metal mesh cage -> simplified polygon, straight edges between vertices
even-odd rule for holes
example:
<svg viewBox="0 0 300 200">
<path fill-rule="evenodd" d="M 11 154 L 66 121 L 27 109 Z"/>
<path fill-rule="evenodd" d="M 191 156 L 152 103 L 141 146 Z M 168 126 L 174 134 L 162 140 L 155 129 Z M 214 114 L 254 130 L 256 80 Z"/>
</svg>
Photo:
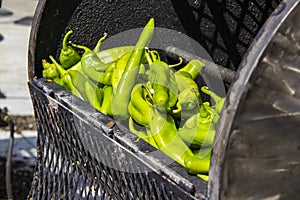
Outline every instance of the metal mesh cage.
<svg viewBox="0 0 300 200">
<path fill-rule="evenodd" d="M 245 52 L 268 17 L 281 0 L 263 1 L 254 0 L 250 1 L 194 1 L 190 0 L 156 1 L 129 1 L 125 2 L 113 1 L 45 1 L 39 1 L 39 8 L 36 14 L 31 35 L 29 51 L 29 74 L 30 80 L 29 87 L 34 108 L 38 131 L 36 172 L 28 198 L 37 199 L 206 199 L 207 184 L 197 177 L 188 175 L 183 167 L 176 163 L 167 166 L 163 163 L 169 159 L 161 153 L 154 156 L 149 154 L 155 149 L 143 142 L 135 143 L 136 137 L 125 128 L 117 125 L 109 118 L 94 110 L 93 108 L 56 85 L 41 78 L 41 60 L 49 55 L 57 55 L 60 49 L 60 43 L 65 31 L 71 27 L 77 33 L 71 36 L 71 40 L 92 47 L 98 38 L 89 36 L 106 31 L 113 35 L 131 28 L 141 27 L 149 16 L 154 17 L 157 21 L 159 26 L 183 32 L 201 44 L 211 56 L 216 63 L 230 69 L 237 70 Z M 172 45 L 172 38 L 163 45 Z M 138 11 L 138 19 L 133 9 Z"/>
<path fill-rule="evenodd" d="M 37 127 L 39 132 L 37 144 L 38 148 L 37 168 L 29 197 L 33 199 L 162 199 L 193 199 L 195 194 L 195 190 L 194 186 L 182 177 L 178 177 L 177 184 L 167 177 L 167 173 L 173 173 L 165 169 L 158 170 L 148 164 L 146 159 L 143 159 L 114 141 L 109 135 L 113 130 L 101 123 L 94 124 L 75 113 L 60 102 L 49 96 L 30 83 L 30 89 L 37 121 Z M 164 172 L 166 177 L 161 177 Z M 199 198 L 202 194 L 196 194 Z M 117 128 L 114 135 L 118 133 Z M 147 144 L 146 148 L 151 147 Z"/>
</svg>

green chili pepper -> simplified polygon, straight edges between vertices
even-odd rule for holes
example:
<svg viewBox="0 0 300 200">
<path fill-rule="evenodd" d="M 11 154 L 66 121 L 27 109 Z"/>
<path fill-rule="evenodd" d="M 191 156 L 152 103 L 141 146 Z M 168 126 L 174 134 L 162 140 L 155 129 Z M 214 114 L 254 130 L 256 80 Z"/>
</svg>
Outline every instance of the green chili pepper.
<svg viewBox="0 0 300 200">
<path fill-rule="evenodd" d="M 109 65 L 102 62 L 95 52 L 95 51 L 92 50 L 85 46 L 74 44 L 72 43 L 73 46 L 77 48 L 83 49 L 85 51 L 81 59 L 81 66 L 85 74 L 95 81 L 98 82 L 101 76 L 102 76 L 102 72 L 104 72 L 107 68 Z M 103 36 L 103 37 L 99 39 L 100 43 L 106 38 L 106 35 Z M 98 48 L 97 46 L 96 49 Z"/>
<path fill-rule="evenodd" d="M 102 51 L 95 52 L 102 62 L 107 64 L 110 63 L 115 62 L 120 59 L 123 55 L 128 53 L 132 51 L 134 47 L 135 46 L 117 46 L 119 47 L 114 47 L 109 49 L 101 50 Z"/>
<path fill-rule="evenodd" d="M 180 73 L 185 75 L 194 80 L 200 73 L 204 65 L 201 61 L 197 59 L 192 59 L 194 60 L 189 61 L 186 66 L 180 69 L 179 70 Z"/>
<path fill-rule="evenodd" d="M 174 107 L 177 102 L 178 96 L 179 91 L 178 86 L 175 79 L 174 73 L 170 68 L 169 74 L 170 73 L 169 91 L 169 106 L 170 108 Z"/>
<path fill-rule="evenodd" d="M 165 109 L 169 109 L 169 88 L 170 74 L 170 70 L 168 64 L 162 61 L 157 61 L 153 62 L 153 61 L 147 48 L 145 54 L 150 68 L 146 73 L 148 76 L 148 78 L 152 85 L 152 87 L 154 91 L 153 98 L 153 103 L 156 104 L 162 105 Z"/>
<path fill-rule="evenodd" d="M 43 68 L 42 75 L 44 78 L 48 78 L 50 79 L 56 83 L 61 86 L 65 86 L 64 85 L 60 77 L 60 74 L 58 70 L 57 69 L 56 65 L 53 63 L 51 63 L 47 62 L 44 58 L 42 61 Z"/>
<path fill-rule="evenodd" d="M 199 91 L 197 93 L 197 96 L 200 96 L 200 94 L 198 86 L 196 82 L 188 75 L 186 74 L 188 73 L 183 73 L 179 71 L 178 71 L 174 73 L 175 79 L 177 83 L 179 91 L 180 92 L 188 88 L 194 88 L 195 91 Z"/>
<path fill-rule="evenodd" d="M 67 70 L 66 70 L 59 64 L 57 62 L 53 57 L 53 56 L 50 55 L 49 57 L 50 59 L 56 67 L 60 75 L 61 85 L 62 86 L 66 89 L 72 93 L 76 96 L 82 99 L 84 99 L 83 98 L 80 93 L 75 87 L 72 82 L 72 79 L 70 75 Z"/>
<path fill-rule="evenodd" d="M 116 47 L 99 51 L 100 52 L 95 52 L 99 58 L 103 63 L 108 64 L 115 62 L 117 62 L 120 58 L 121 57 L 125 54 L 132 51 L 133 50 L 133 46 L 118 46 L 120 47 Z M 70 68 L 67 70 L 71 70 L 71 69 L 75 70 L 82 71 L 81 68 L 81 63 L 80 61 L 78 62 Z"/>
<path fill-rule="evenodd" d="M 215 93 L 210 90 L 209 90 L 207 86 L 203 86 L 202 88 L 201 86 L 201 91 L 206 94 L 210 95 L 213 99 L 215 102 L 215 106 L 214 104 L 215 109 L 218 114 L 220 113 L 223 107 L 225 101 L 225 97 L 222 98 Z"/>
<path fill-rule="evenodd" d="M 182 91 L 178 94 L 178 100 L 176 104 L 176 106 L 172 111 L 171 109 L 171 114 L 175 117 L 182 120 L 182 121 L 191 116 L 197 113 L 199 109 L 199 105 L 200 105 L 202 100 L 199 97 L 198 91 L 195 90 L 195 87 L 190 87 L 192 88 L 187 88 Z"/>
<path fill-rule="evenodd" d="M 200 147 L 202 148 L 198 149 L 192 149 L 193 152 L 195 156 L 201 157 L 199 158 L 205 161 L 206 159 L 206 162 L 202 163 L 199 164 L 204 164 L 203 168 L 204 166 L 207 170 L 207 172 L 209 171 L 210 164 L 211 152 L 212 154 L 211 149 L 211 147 L 207 148 Z M 204 173 L 202 174 L 198 174 L 196 175 L 202 179 L 207 182 L 209 178 L 208 174 L 209 173 Z"/>
<path fill-rule="evenodd" d="M 187 157 L 192 156 L 193 156 L 193 154 L 186 144 L 183 141 L 177 134 L 177 129 L 174 121 L 172 117 L 169 115 L 165 113 L 161 113 L 160 109 L 161 110 L 164 110 L 164 108 L 158 108 L 162 106 L 157 105 L 153 106 L 151 110 L 153 113 L 151 114 L 152 118 L 150 122 L 149 128 L 147 132 L 149 136 L 152 136 L 159 150 L 160 150 L 180 164 L 184 166 L 184 161 Z"/>
<path fill-rule="evenodd" d="M 200 126 L 196 128 L 180 128 L 178 129 L 178 133 L 182 139 L 183 140 L 184 140 L 186 144 L 192 148 L 197 148 L 203 146 L 212 146 L 213 142 L 214 142 L 215 130 L 211 129 L 207 129 L 206 125 Z"/>
<path fill-rule="evenodd" d="M 146 142 L 150 144 L 152 146 L 157 149 L 159 147 L 157 147 L 155 142 L 153 138 L 153 137 L 147 135 L 147 132 L 145 127 L 142 127 L 134 122 L 134 121 L 130 116 L 129 121 L 129 127 L 130 131 L 134 133 L 139 138 L 135 141 L 140 141 L 138 140 L 142 139 Z M 136 130 L 135 126 L 138 126 L 139 128 L 139 130 Z"/>
<path fill-rule="evenodd" d="M 55 64 L 47 62 L 44 58 L 42 61 L 43 70 L 42 74 L 43 72 L 43 77 L 45 78 L 49 78 L 53 79 L 54 78 L 59 77 L 60 74 L 59 73 L 56 66 L 55 65 Z"/>
<path fill-rule="evenodd" d="M 112 75 L 112 85 L 114 90 L 114 94 L 116 93 L 117 87 L 118 84 L 124 71 L 129 58 L 132 52 L 132 51 L 128 52 L 125 54 L 121 56 L 119 60 L 117 60 L 115 68 Z"/>
<path fill-rule="evenodd" d="M 108 85 L 105 85 L 102 90 L 103 94 L 103 100 L 102 102 L 100 111 L 104 114 L 109 116 L 113 116 L 112 110 L 112 106 L 111 104 L 113 91 L 112 86 Z"/>
<path fill-rule="evenodd" d="M 113 73 L 116 67 L 116 62 L 113 62 L 109 64 L 109 65 L 103 74 L 101 74 L 100 78 L 99 83 L 106 85 L 112 85 L 112 79 Z"/>
<path fill-rule="evenodd" d="M 199 107 L 199 104 L 202 102 L 199 102 L 199 99 L 197 95 L 198 95 L 198 91 L 195 90 L 195 88 L 187 88 L 185 89 L 179 93 L 178 98 L 178 102 L 180 105 L 182 109 L 187 110 L 192 110 Z"/>
<path fill-rule="evenodd" d="M 60 52 L 59 60 L 64 69 L 68 69 L 80 61 L 81 58 L 77 51 L 70 46 L 68 44 L 68 40 L 69 36 L 73 33 L 72 29 L 65 34 L 62 44 L 62 48 Z"/>
<path fill-rule="evenodd" d="M 183 126 L 183 127 L 178 129 L 178 133 L 183 140 L 190 146 L 193 147 L 206 146 L 210 146 L 212 145 L 214 140 L 215 132 L 214 114 L 208 112 L 205 105 L 209 104 L 210 103 L 206 102 L 201 105 L 198 113 L 193 115 L 189 118 L 186 121 Z"/>
<path fill-rule="evenodd" d="M 118 116 L 121 121 L 128 117 L 128 105 L 132 89 L 134 86 L 136 77 L 139 71 L 139 68 L 144 51 L 145 46 L 149 43 L 152 37 L 154 29 L 154 20 L 155 19 L 151 18 L 144 28 L 128 60 L 125 68 L 121 78 L 117 86 L 116 93 L 114 93 L 113 102 L 113 112 L 114 116 Z"/>
<path fill-rule="evenodd" d="M 149 126 L 151 119 L 150 113 L 152 104 L 147 101 L 145 93 L 146 87 L 144 84 L 138 84 L 136 85 L 135 85 L 131 93 L 131 96 L 130 101 L 128 105 L 128 111 L 131 117 L 135 121 L 139 124 L 145 126 Z"/>
<path fill-rule="evenodd" d="M 204 156 L 198 155 L 187 157 L 185 160 L 185 168 L 186 168 L 188 173 L 191 174 L 197 174 L 198 176 L 206 181 L 208 180 L 208 177 L 202 175 L 204 174 L 208 174 L 210 166 L 210 162 L 211 154 L 210 152 Z"/>
<path fill-rule="evenodd" d="M 182 165 L 184 165 L 184 162 L 185 158 L 192 155 L 192 153 L 190 150 L 177 134 L 177 130 L 173 118 L 169 115 L 165 113 L 160 113 L 161 108 L 157 109 L 159 107 L 155 105 L 151 111 L 154 112 L 151 114 L 152 118 L 150 122 L 150 127 L 148 130 L 148 135 L 153 137 L 154 140 L 158 148 L 158 149 L 162 150 L 165 154 L 169 156 Z"/>
<path fill-rule="evenodd" d="M 102 93 L 99 87 L 87 77 L 85 75 L 78 71 L 74 70 L 69 70 L 68 73 L 70 74 L 72 82 L 75 87 L 80 93 L 84 100 L 88 102 L 95 108 L 98 110 L 100 110 L 101 103 L 102 99 Z"/>
</svg>

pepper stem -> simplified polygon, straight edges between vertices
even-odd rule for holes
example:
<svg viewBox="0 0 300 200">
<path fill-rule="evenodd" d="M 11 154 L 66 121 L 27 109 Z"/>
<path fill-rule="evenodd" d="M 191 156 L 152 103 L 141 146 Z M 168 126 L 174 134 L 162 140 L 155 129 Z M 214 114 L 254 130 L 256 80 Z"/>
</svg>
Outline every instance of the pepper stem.
<svg viewBox="0 0 300 200">
<path fill-rule="evenodd" d="M 146 47 L 145 48 L 145 55 L 148 63 L 150 66 L 153 62 L 152 58 L 150 54 L 150 50 Z"/>
<path fill-rule="evenodd" d="M 81 45 L 75 44 L 71 42 L 70 44 L 75 47 L 81 49 L 83 49 L 85 52 L 92 51 L 92 50 L 85 46 Z"/>
<path fill-rule="evenodd" d="M 71 34 L 73 34 L 73 31 L 71 30 L 69 30 L 65 35 L 63 39 L 62 45 L 62 49 L 65 50 L 67 50 L 68 46 L 67 43 L 68 45 L 68 39 Z"/>
<path fill-rule="evenodd" d="M 57 62 L 51 54 L 49 57 L 52 62 L 54 63 L 57 68 L 59 72 L 62 76 L 66 74 L 67 72 L 61 65 L 57 63 Z"/>
<path fill-rule="evenodd" d="M 160 57 L 159 53 L 155 50 L 151 50 L 150 53 L 151 57 L 154 62 L 156 62 L 160 61 Z"/>
<path fill-rule="evenodd" d="M 215 93 L 210 90 L 209 90 L 207 86 L 203 86 L 202 88 L 201 86 L 201 91 L 206 94 L 211 96 L 214 100 L 215 102 L 219 102 L 221 99 L 221 97 L 220 97 Z"/>
<path fill-rule="evenodd" d="M 154 101 L 153 97 L 154 91 L 152 87 L 150 82 L 146 82 L 148 83 L 142 85 L 142 86 L 145 90 L 148 97 L 150 98 L 150 99 L 152 105 Z"/>
<path fill-rule="evenodd" d="M 168 66 L 171 68 L 173 68 L 178 66 L 182 64 L 183 62 L 183 58 L 181 57 L 179 57 L 179 62 Z"/>
<path fill-rule="evenodd" d="M 100 52 L 100 47 L 103 41 L 107 38 L 108 34 L 105 32 L 103 35 L 98 41 L 94 49 L 94 52 Z"/>
</svg>

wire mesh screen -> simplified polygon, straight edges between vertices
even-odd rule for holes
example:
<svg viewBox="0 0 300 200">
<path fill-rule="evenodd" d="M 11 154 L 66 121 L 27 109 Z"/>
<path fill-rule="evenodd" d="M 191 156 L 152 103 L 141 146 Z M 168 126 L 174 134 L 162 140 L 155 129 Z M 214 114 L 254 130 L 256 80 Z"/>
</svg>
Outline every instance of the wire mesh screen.
<svg viewBox="0 0 300 200">
<path fill-rule="evenodd" d="M 35 67 L 33 76 L 41 77 L 42 69 L 38 67 L 42 59 L 46 58 L 49 54 L 58 56 L 61 48 L 61 42 L 65 33 L 70 29 L 74 30 L 74 35 L 69 36 L 71 41 L 93 48 L 100 36 L 105 32 L 112 36 L 127 30 L 145 26 L 146 21 L 151 17 L 155 18 L 157 27 L 162 27 L 181 32 L 196 40 L 210 55 L 215 63 L 230 69 L 236 70 L 249 46 L 266 20 L 282 0 L 201 0 L 176 0 L 154 1 L 99 1 L 83 0 L 77 4 L 72 1 L 55 1 L 47 2 L 41 21 L 36 28 L 38 32 L 34 52 L 30 52 L 35 56 L 31 67 Z M 174 38 L 170 38 L 163 46 L 173 45 Z M 121 40 L 122 43 L 115 42 L 112 46 L 123 45 L 127 45 Z M 66 12 L 65 7 L 72 3 L 72 7 Z M 190 48 L 191 53 L 197 53 L 197 50 Z M 103 49 L 110 47 L 110 43 L 107 47 L 104 41 Z M 51 34 L 51 40 L 48 39 Z"/>
<path fill-rule="evenodd" d="M 38 131 L 37 150 L 38 154 L 35 172 L 31 190 L 28 199 L 136 199 L 194 199 L 196 195 L 187 192 L 169 180 L 153 169 L 150 168 L 145 161 L 139 159 L 106 135 L 101 129 L 86 122 L 84 119 L 73 113 L 67 108 L 53 99 L 49 102 L 49 98 L 39 89 L 30 84 L 30 90 L 35 111 Z"/>
<path fill-rule="evenodd" d="M 190 12 L 184 12 L 182 8 L 182 4 L 180 0 L 174 0 L 173 4 L 182 22 L 184 28 L 188 35 L 197 40 L 209 53 L 214 61 L 218 64 L 231 69 L 236 70 L 249 46 L 268 17 L 281 1 L 282 0 L 267 0 L 269 1 L 261 0 L 219 0 L 221 1 L 214 0 L 192 1 L 193 5 Z"/>
</svg>

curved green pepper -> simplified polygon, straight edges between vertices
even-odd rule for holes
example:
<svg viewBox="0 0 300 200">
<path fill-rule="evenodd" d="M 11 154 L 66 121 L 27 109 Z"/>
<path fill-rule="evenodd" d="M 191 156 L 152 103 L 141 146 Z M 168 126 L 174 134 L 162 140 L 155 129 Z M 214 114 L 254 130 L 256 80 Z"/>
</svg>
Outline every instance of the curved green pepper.
<svg viewBox="0 0 300 200">
<path fill-rule="evenodd" d="M 59 84 L 66 89 L 72 93 L 76 96 L 82 99 L 84 99 L 83 98 L 80 93 L 75 87 L 72 82 L 72 79 L 70 75 L 67 70 L 66 70 L 59 64 L 57 62 L 53 57 L 53 56 L 50 55 L 49 57 L 50 59 L 56 67 L 60 75 L 60 79 L 54 79 L 54 81 L 56 80 L 60 80 L 58 84 Z"/>
<path fill-rule="evenodd" d="M 82 55 L 81 62 L 81 67 L 86 75 L 90 77 L 93 80 L 97 82 L 98 82 L 100 78 L 103 74 L 102 72 L 104 72 L 107 68 L 109 65 L 110 64 L 103 63 L 94 51 L 85 46 L 74 44 L 72 43 L 73 46 L 84 50 L 84 54 Z M 106 35 L 99 39 L 100 43 L 106 38 Z M 96 50 L 98 48 L 97 46 Z"/>
<path fill-rule="evenodd" d="M 151 115 L 152 119 L 149 126 L 147 130 L 148 136 L 152 136 L 156 144 L 157 148 L 167 155 L 180 164 L 185 167 L 185 163 L 187 162 L 189 166 L 188 170 L 193 171 L 201 171 L 200 166 L 195 165 L 191 164 L 195 161 L 191 160 L 193 159 L 196 161 L 201 158 L 194 156 L 191 150 L 180 137 L 177 133 L 176 125 L 172 117 L 168 114 L 160 112 L 165 108 L 158 108 L 162 106 L 157 105 L 152 107 L 152 113 Z"/>
<path fill-rule="evenodd" d="M 115 62 L 120 59 L 123 55 L 128 53 L 132 51 L 134 47 L 135 46 L 117 46 L 119 47 L 115 47 L 95 52 L 102 62 L 106 64 L 109 63 Z"/>
<path fill-rule="evenodd" d="M 159 147 L 157 147 L 155 142 L 153 138 L 153 137 L 147 135 L 147 132 L 144 126 L 143 128 L 145 129 L 136 130 L 135 126 L 135 122 L 134 121 L 130 116 L 129 121 L 129 130 L 134 133 L 138 137 L 137 141 L 140 141 L 138 140 L 142 139 L 146 142 L 150 144 L 152 146 L 157 149 Z"/>
<path fill-rule="evenodd" d="M 60 76 L 58 75 L 60 75 L 58 70 L 57 69 L 56 65 L 52 63 L 47 62 L 44 58 L 42 61 L 43 70 L 42 73 L 44 78 L 48 78 L 52 79 L 58 77 Z"/>
<path fill-rule="evenodd" d="M 116 93 L 117 87 L 123 73 L 125 69 L 127 63 L 132 51 L 128 52 L 121 56 L 120 59 L 117 60 L 115 68 L 112 74 L 112 84 L 114 91 L 114 93 Z"/>
<path fill-rule="evenodd" d="M 212 146 L 213 142 L 214 142 L 215 130 L 215 114 L 208 111 L 206 107 L 208 105 L 209 107 L 209 102 L 204 102 L 200 107 L 199 112 L 200 110 L 200 112 L 188 118 L 182 127 L 178 129 L 178 133 L 183 140 L 189 145 L 192 147 L 207 146 Z"/>
<path fill-rule="evenodd" d="M 111 104 L 112 100 L 112 96 L 113 92 L 112 86 L 108 85 L 106 85 L 102 88 L 103 96 L 103 100 L 101 106 L 100 111 L 106 115 L 111 116 L 113 116 Z"/>
<path fill-rule="evenodd" d="M 149 126 L 151 119 L 151 112 L 150 114 L 152 104 L 147 101 L 145 93 L 145 85 L 143 84 L 138 84 L 136 85 L 135 85 L 131 93 L 131 97 L 128 106 L 128 111 L 132 119 L 138 123 L 139 124 L 145 126 Z"/>
<path fill-rule="evenodd" d="M 90 79 L 80 72 L 75 70 L 69 70 L 68 73 L 70 74 L 71 78 L 73 84 L 82 96 L 85 101 L 89 102 L 92 106 L 98 110 L 100 110 L 102 98 L 102 94 L 100 88 L 93 82 Z"/>
<path fill-rule="evenodd" d="M 211 151 L 205 155 L 204 156 L 196 155 L 192 157 L 193 156 L 185 158 L 185 168 L 186 168 L 188 173 L 191 174 L 197 174 L 198 176 L 206 181 L 208 180 L 208 177 L 202 175 L 207 174 L 208 174 L 210 166 Z"/>
<path fill-rule="evenodd" d="M 201 90 L 202 92 L 211 96 L 215 102 L 215 103 L 214 107 L 217 113 L 219 114 L 221 111 L 225 102 L 226 98 L 224 97 L 222 98 L 215 93 L 210 90 L 209 90 L 207 86 L 203 86 L 202 88 L 201 86 Z"/>
<path fill-rule="evenodd" d="M 132 89 L 134 86 L 136 77 L 139 71 L 139 68 L 144 51 L 144 49 L 151 39 L 153 34 L 154 28 L 154 20 L 155 19 L 151 18 L 146 25 L 143 30 L 127 62 L 125 69 L 116 89 L 116 93 L 114 93 L 113 100 L 113 112 L 114 116 L 118 116 L 121 121 L 128 118 L 128 105 Z"/>
<path fill-rule="evenodd" d="M 62 48 L 60 52 L 59 60 L 64 69 L 68 69 L 80 61 L 81 58 L 77 51 L 70 46 L 68 44 L 68 40 L 69 36 L 74 32 L 71 30 L 69 30 L 65 35 L 62 44 Z"/>
<path fill-rule="evenodd" d="M 116 62 L 113 62 L 109 64 L 109 65 L 103 74 L 101 74 L 99 81 L 99 83 L 106 85 L 112 85 L 112 79 L 113 73 L 116 67 Z"/>
<path fill-rule="evenodd" d="M 192 79 L 194 80 L 201 72 L 202 69 L 204 65 L 201 61 L 197 59 L 192 59 L 194 60 L 189 61 L 183 68 L 179 69 L 179 71 L 181 74 L 185 74 L 185 76 L 187 76 Z"/>
<path fill-rule="evenodd" d="M 169 94 L 169 88 L 170 74 L 170 70 L 168 64 L 162 61 L 157 61 L 153 62 L 149 52 L 146 48 L 146 52 L 145 52 L 148 63 L 150 67 L 150 68 L 146 73 L 154 91 L 153 96 L 153 104 L 155 104 L 162 105 L 165 109 L 169 109 L 169 99 L 170 101 Z"/>
<path fill-rule="evenodd" d="M 179 91 L 178 86 L 175 79 L 174 73 L 170 68 L 169 74 L 170 73 L 169 91 L 169 106 L 170 108 L 174 107 L 177 102 L 178 96 Z"/>
</svg>

